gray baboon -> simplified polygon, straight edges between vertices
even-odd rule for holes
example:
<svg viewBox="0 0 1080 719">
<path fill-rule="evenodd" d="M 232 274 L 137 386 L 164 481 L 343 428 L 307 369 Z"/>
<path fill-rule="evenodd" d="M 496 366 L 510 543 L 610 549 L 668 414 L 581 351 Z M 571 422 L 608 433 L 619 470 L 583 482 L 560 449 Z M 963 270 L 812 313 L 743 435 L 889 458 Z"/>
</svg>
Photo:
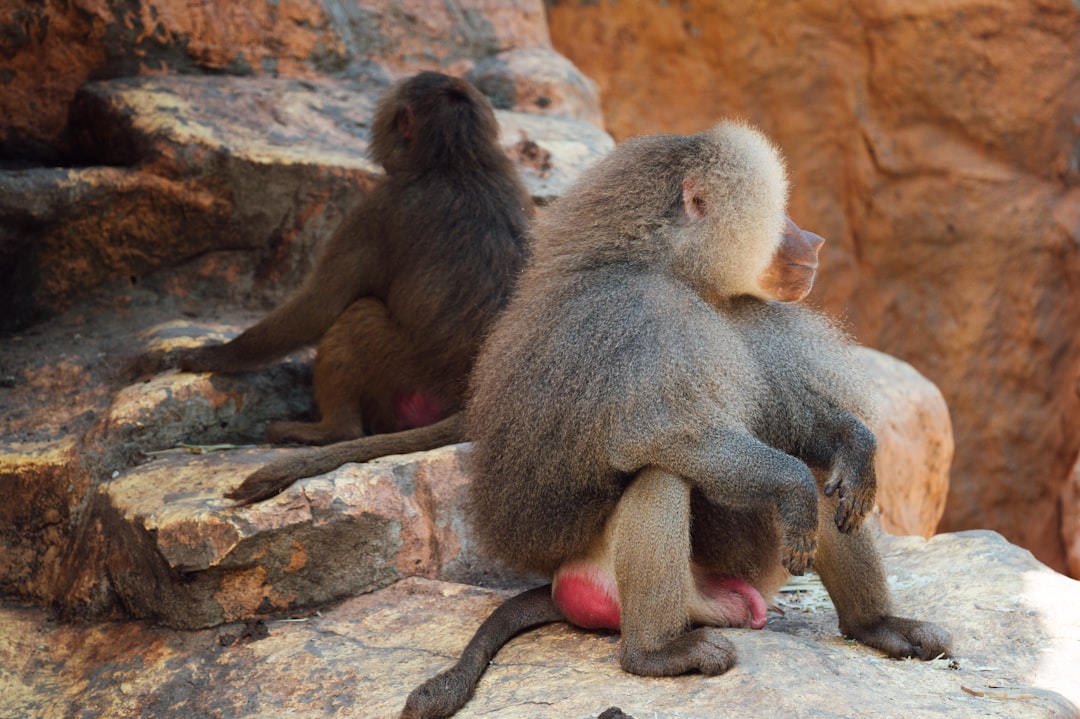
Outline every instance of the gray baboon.
<svg viewBox="0 0 1080 719">
<path fill-rule="evenodd" d="M 835 603 L 842 633 L 894 656 L 930 658 L 948 651 L 948 636 L 931 624 L 893 616 L 881 563 L 870 532 L 859 525 L 875 500 L 874 437 L 862 420 L 873 410 L 845 337 L 820 315 L 797 304 L 812 288 L 821 238 L 801 230 L 785 216 L 787 179 L 780 155 L 763 136 L 745 125 L 727 123 L 697 135 L 644 137 L 627 142 L 589 172 L 537 222 L 532 257 L 505 312 L 497 319 L 474 367 L 466 416 L 467 436 L 472 440 L 469 518 L 483 550 L 510 566 L 553 575 L 553 586 L 539 587 L 508 601 L 483 624 L 457 664 L 412 692 L 402 717 L 445 717 L 465 703 L 491 655 L 516 631 L 562 618 L 581 626 L 621 630 L 620 662 L 625 670 L 642 675 L 721 674 L 734 664 L 734 647 L 716 627 L 765 625 L 765 603 L 789 576 L 813 564 Z"/>
</svg>

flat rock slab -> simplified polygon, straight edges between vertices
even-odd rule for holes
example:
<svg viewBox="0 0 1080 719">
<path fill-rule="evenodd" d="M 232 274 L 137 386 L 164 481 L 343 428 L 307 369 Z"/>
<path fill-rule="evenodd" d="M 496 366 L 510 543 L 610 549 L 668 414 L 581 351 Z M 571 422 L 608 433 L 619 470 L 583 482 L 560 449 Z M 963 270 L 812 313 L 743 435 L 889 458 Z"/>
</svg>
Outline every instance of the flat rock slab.
<svg viewBox="0 0 1080 719">
<path fill-rule="evenodd" d="M 1056 574 L 992 532 L 969 532 L 930 539 L 883 537 L 887 570 L 899 613 L 937 620 L 954 635 L 955 661 L 895 661 L 837 635 L 835 613 L 820 587 L 805 583 L 800 592 L 784 592 L 764 631 L 730 630 L 740 663 L 724 676 L 647 679 L 624 674 L 617 665 L 617 635 L 577 630 L 559 623 L 519 636 L 498 654 L 460 717 L 595 717 L 613 705 L 635 718 L 739 716 L 823 718 L 997 717 L 1013 719 L 1079 717 L 1080 583 Z M 51 623 L 40 609 L 0 609 L 0 716 L 30 719 L 128 717 L 395 717 L 413 686 L 450 664 L 478 624 L 505 595 L 464 585 L 414 578 L 303 617 L 236 624 L 195 631 L 172 630 L 140 622 L 69 625 Z"/>
<path fill-rule="evenodd" d="M 200 628 L 251 617 L 276 616 L 374 590 L 413 575 L 458 581 L 517 585 L 520 580 L 476 558 L 468 541 L 461 510 L 467 477 L 460 467 L 462 444 L 426 452 L 380 458 L 364 464 L 349 464 L 328 473 L 300 481 L 273 499 L 241 508 L 222 496 L 252 471 L 285 450 L 254 448 L 200 453 L 198 447 L 154 453 L 153 458 L 101 487 L 91 503 L 91 529 L 82 536 L 86 556 L 97 556 L 127 613 L 178 628 Z"/>
</svg>

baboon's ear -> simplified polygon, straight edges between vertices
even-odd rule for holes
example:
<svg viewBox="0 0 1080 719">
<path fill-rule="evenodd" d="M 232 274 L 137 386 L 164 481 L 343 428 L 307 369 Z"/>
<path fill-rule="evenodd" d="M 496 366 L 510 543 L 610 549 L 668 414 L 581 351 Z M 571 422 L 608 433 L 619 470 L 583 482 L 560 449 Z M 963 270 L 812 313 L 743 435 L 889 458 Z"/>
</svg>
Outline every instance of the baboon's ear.
<svg viewBox="0 0 1080 719">
<path fill-rule="evenodd" d="M 413 136 L 415 128 L 415 116 L 411 107 L 405 106 L 398 114 L 396 118 L 397 129 L 402 139 L 408 140 Z"/>
<path fill-rule="evenodd" d="M 683 180 L 682 187 L 683 207 L 687 218 L 694 221 L 703 219 L 706 215 L 708 210 L 706 198 L 702 184 L 695 178 L 689 177 Z"/>
</svg>

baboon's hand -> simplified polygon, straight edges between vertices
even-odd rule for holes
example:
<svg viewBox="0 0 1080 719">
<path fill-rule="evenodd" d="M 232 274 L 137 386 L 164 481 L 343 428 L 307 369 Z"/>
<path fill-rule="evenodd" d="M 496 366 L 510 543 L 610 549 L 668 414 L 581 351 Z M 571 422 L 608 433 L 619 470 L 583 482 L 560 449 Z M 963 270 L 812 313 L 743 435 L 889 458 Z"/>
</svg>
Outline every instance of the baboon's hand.
<svg viewBox="0 0 1080 719">
<path fill-rule="evenodd" d="M 834 520 L 837 527 L 842 533 L 847 533 L 859 527 L 865 517 L 873 508 L 876 495 L 876 480 L 872 473 L 859 473 L 842 461 L 838 462 L 824 489 L 825 496 L 831 496 L 838 492 L 839 499 Z"/>
<path fill-rule="evenodd" d="M 785 532 L 784 537 L 784 546 L 781 561 L 786 570 L 794 575 L 802 575 L 811 567 L 812 559 L 816 550 L 816 532 L 799 533 Z"/>
<path fill-rule="evenodd" d="M 867 645 L 878 649 L 895 658 L 918 658 L 924 660 L 930 660 L 942 655 L 950 656 L 950 638 L 947 632 L 932 623 L 892 616 L 885 616 L 876 622 L 867 626 L 845 631 L 847 635 Z"/>
</svg>

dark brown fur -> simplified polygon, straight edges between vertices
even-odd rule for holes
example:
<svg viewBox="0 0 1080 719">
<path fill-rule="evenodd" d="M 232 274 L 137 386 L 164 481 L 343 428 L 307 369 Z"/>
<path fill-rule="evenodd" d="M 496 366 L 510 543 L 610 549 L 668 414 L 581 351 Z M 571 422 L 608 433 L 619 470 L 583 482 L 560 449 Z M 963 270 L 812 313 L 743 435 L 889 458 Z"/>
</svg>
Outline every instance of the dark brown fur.
<svg viewBox="0 0 1080 719">
<path fill-rule="evenodd" d="M 505 312 L 498 318 L 473 370 L 466 434 L 473 440 L 470 520 L 483 550 L 514 568 L 562 576 L 584 565 L 612 577 L 621 605 L 621 665 L 634 674 L 724 673 L 735 661 L 734 646 L 714 626 L 743 623 L 741 616 L 702 613 L 695 604 L 703 595 L 694 580 L 704 575 L 742 578 L 767 598 L 812 560 L 836 606 L 842 633 L 898 657 L 932 657 L 947 650 L 947 636 L 932 625 L 892 616 L 888 590 L 871 533 L 859 525 L 874 499 L 874 437 L 862 420 L 873 410 L 845 337 L 820 315 L 800 306 L 769 301 L 801 299 L 811 289 L 819 239 L 785 223 L 786 181 L 780 159 L 760 135 L 742 126 L 724 125 L 701 135 L 648 137 L 624 143 L 543 216 L 535 228 L 534 256 Z M 440 675 L 442 701 L 429 709 L 422 686 L 410 698 L 402 717 L 444 717 L 466 700 L 476 677 L 455 667 Z"/>
<path fill-rule="evenodd" d="M 268 428 L 268 441 L 319 444 L 349 440 L 365 434 L 402 433 L 404 451 L 444 438 L 446 433 L 410 431 L 461 411 L 469 371 L 483 334 L 505 302 L 526 254 L 523 238 L 532 214 L 531 200 L 497 141 L 498 125 L 489 102 L 466 81 L 427 71 L 394 85 L 379 104 L 372 129 L 371 156 L 385 168 L 388 176 L 347 218 L 330 239 L 317 264 L 300 288 L 282 305 L 230 343 L 182 351 L 176 363 L 186 371 L 232 372 L 257 366 L 317 340 L 313 383 L 321 419 L 318 423 L 278 422 Z M 310 471 L 296 459 L 287 459 L 239 487 L 231 496 L 247 503 L 273 494 Z M 371 455 L 372 448 L 361 440 L 350 456 Z M 324 464 L 327 456 L 316 452 L 306 456 Z"/>
</svg>

